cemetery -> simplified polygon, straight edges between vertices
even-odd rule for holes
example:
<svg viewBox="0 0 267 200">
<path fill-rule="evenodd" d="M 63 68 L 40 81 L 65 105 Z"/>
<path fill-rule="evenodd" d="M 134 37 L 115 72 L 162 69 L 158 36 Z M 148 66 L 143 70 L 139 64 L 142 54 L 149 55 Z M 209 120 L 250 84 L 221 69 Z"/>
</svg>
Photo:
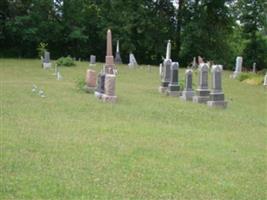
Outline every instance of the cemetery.
<svg viewBox="0 0 267 200">
<path fill-rule="evenodd" d="M 195 24 L 187 21 L 187 15 L 193 15 L 196 10 L 205 12 L 212 8 L 218 11 L 211 18 L 221 14 L 218 10 L 231 11 L 230 7 L 246 14 L 243 4 L 250 10 L 251 0 L 217 3 L 204 0 L 195 5 L 195 1 L 137 1 L 141 6 L 137 8 L 127 1 L 115 0 L 106 4 L 103 2 L 61 1 L 39 3 L 30 0 L 31 4 L 7 1 L 0 6 L 7 9 L 10 13 L 0 12 L 0 22 L 6 26 L 0 32 L 0 69 L 0 145 L 1 149 L 0 166 L 0 199 L 199 199 L 266 199 L 267 93 L 267 59 L 261 54 L 267 51 L 267 39 L 260 26 L 255 33 L 261 38 L 262 46 L 249 46 L 248 34 L 245 39 L 240 40 L 246 29 L 241 24 L 249 23 L 241 19 L 239 28 L 235 33 L 228 33 L 228 41 L 211 34 L 211 39 L 208 43 L 204 34 L 199 40 L 189 31 Z M 52 32 L 36 33 L 35 37 L 24 37 L 11 40 L 10 24 L 19 29 L 26 19 L 20 12 L 16 13 L 16 18 L 23 17 L 19 23 L 15 18 L 2 18 L 27 7 L 27 12 L 41 17 L 42 9 L 49 9 L 51 16 L 62 18 L 62 25 L 74 19 L 84 25 L 79 30 L 79 23 L 61 28 L 64 43 L 59 36 L 52 39 Z M 177 30 L 173 33 L 167 19 L 174 16 L 178 20 L 186 21 L 181 30 L 181 38 L 177 37 Z M 169 9 L 165 17 L 156 14 L 152 20 L 143 13 L 150 14 L 149 9 L 161 12 L 165 9 Z M 136 21 L 131 21 L 121 30 L 121 23 L 139 15 L 144 19 L 138 18 L 137 23 L 140 29 L 132 30 Z M 35 29 L 23 27 L 27 34 L 33 33 Z M 30 45 L 34 38 L 38 38 L 34 49 Z M 206 30 L 198 20 L 200 32 Z M 82 30 L 89 35 L 78 38 Z M 218 21 L 221 31 L 227 28 Z M 260 1 L 256 3 L 259 9 L 264 3 Z M 35 24 L 36 30 L 42 30 L 42 26 Z M 67 27 L 75 31 L 67 35 Z M 214 37 L 220 48 L 211 42 Z M 224 49 L 223 42 L 229 42 L 229 46 Z M 166 26 L 162 27 L 157 21 L 165 22 Z M 68 12 L 73 14 L 73 18 L 69 18 Z M 130 15 L 137 10 L 138 15 Z M 48 18 L 50 24 L 56 22 Z M 101 22 L 95 27 L 95 21 Z M 119 11 L 122 16 L 115 16 Z M 148 27 L 154 23 L 155 27 Z"/>
</svg>

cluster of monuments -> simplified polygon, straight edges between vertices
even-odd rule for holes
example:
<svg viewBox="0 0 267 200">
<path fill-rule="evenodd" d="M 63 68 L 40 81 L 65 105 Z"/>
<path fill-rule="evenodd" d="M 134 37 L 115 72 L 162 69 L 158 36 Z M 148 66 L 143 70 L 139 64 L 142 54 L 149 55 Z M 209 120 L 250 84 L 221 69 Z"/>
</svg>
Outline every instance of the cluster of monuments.
<svg viewBox="0 0 267 200">
<path fill-rule="evenodd" d="M 117 97 L 115 93 L 116 79 L 116 69 L 114 59 L 112 52 L 112 37 L 111 30 L 108 30 L 107 33 L 106 55 L 105 59 L 105 63 L 101 72 L 97 75 L 96 71 L 92 69 L 88 69 L 86 72 L 85 85 L 85 90 L 90 93 L 94 93 L 96 97 L 104 102 L 109 102 L 114 103 L 117 101 Z M 122 62 L 121 61 L 118 49 L 118 42 L 117 44 L 117 49 L 116 58 L 118 62 Z M 90 56 L 90 65 L 96 64 L 95 63 L 95 56 Z"/>
<path fill-rule="evenodd" d="M 203 62 L 199 65 L 198 72 L 199 76 L 198 87 L 194 92 L 193 87 L 193 69 L 190 68 L 185 71 L 185 83 L 184 88 L 182 91 L 179 84 L 179 62 L 172 62 L 171 57 L 171 42 L 169 39 L 167 46 L 166 57 L 161 65 L 160 63 L 160 68 L 161 84 L 159 88 L 159 92 L 171 96 L 176 96 L 183 100 L 188 101 L 192 101 L 196 103 L 202 103 L 206 104 L 210 107 L 216 107 L 227 108 L 227 102 L 224 98 L 224 94 L 222 88 L 222 73 L 223 69 L 222 65 L 212 65 L 211 74 L 212 74 L 211 89 L 209 89 L 208 84 L 208 80 L 209 68 L 208 64 Z"/>
<path fill-rule="evenodd" d="M 222 77 L 223 65 L 212 65 L 204 62 L 202 58 L 198 56 L 198 63 L 199 65 L 196 64 L 196 57 L 193 61 L 192 66 L 185 71 L 185 81 L 183 91 L 179 84 L 179 62 L 172 62 L 171 55 L 171 41 L 169 40 L 167 44 L 166 56 L 162 63 L 160 64 L 159 71 L 161 79 L 161 83 L 159 88 L 159 92 L 171 96 L 175 96 L 185 101 L 192 101 L 196 103 L 202 103 L 206 104 L 210 107 L 216 107 L 227 108 L 227 101 L 225 101 L 224 94 L 222 87 Z M 94 93 L 96 97 L 104 102 L 116 103 L 117 99 L 115 92 L 117 70 L 114 64 L 122 64 L 119 48 L 119 41 L 117 41 L 116 53 L 114 58 L 112 52 L 112 36 L 110 28 L 107 32 L 106 51 L 105 63 L 98 76 L 95 70 L 89 68 L 86 72 L 85 83 L 84 89 L 89 93 Z M 235 78 L 239 76 L 242 71 L 242 66 L 243 58 L 239 55 L 236 60 L 235 70 L 231 76 L 231 78 Z M 49 52 L 47 50 L 41 58 L 42 62 L 42 67 L 45 69 L 50 69 L 52 65 Z M 198 87 L 194 91 L 193 86 L 193 70 L 198 66 Z M 134 56 L 131 52 L 129 55 L 129 62 L 128 67 L 131 68 L 138 66 L 137 62 Z M 91 66 L 95 66 L 96 62 L 96 56 L 91 54 L 89 67 Z M 57 77 L 57 81 L 63 79 L 56 65 L 55 70 L 55 74 Z M 211 88 L 208 87 L 208 77 L 210 66 L 211 65 Z M 265 74 L 263 86 L 267 86 L 267 73 Z M 256 63 L 253 63 L 253 72 L 256 72 Z"/>
</svg>

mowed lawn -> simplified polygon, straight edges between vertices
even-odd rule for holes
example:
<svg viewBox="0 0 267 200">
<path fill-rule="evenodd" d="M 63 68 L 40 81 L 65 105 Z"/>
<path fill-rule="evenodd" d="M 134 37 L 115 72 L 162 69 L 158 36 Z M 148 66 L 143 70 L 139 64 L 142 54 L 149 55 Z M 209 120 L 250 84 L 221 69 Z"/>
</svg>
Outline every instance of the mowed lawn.
<svg viewBox="0 0 267 200">
<path fill-rule="evenodd" d="M 1 151 L 0 168 L 1 172 L 0 188 L 0 200 L 43 199 L 153 199 L 242 199 L 255 200 L 266 199 L 267 169 L 266 153 L 267 145 L 267 87 L 264 91 L 263 86 L 252 86 L 229 78 L 230 72 L 224 72 L 223 84 L 224 92 L 229 104 L 227 110 L 211 109 L 204 105 L 185 102 L 173 97 L 167 97 L 158 93 L 159 79 L 158 68 L 153 67 L 150 73 L 146 67 L 131 70 L 125 65 L 120 65 L 116 85 L 118 101 L 115 105 L 100 102 L 93 95 L 85 93 L 77 89 L 76 82 L 84 78 L 88 62 L 76 62 L 76 67 L 62 67 L 60 70 L 65 80 L 57 81 L 53 75 L 53 70 L 44 71 L 39 60 L 0 59 L 0 89 L 1 119 L 0 140 Z M 47 98 L 42 98 L 31 91 L 33 83 L 44 90 Z M 184 81 L 184 69 L 180 69 L 179 77 Z M 97 64 L 96 68 L 98 72 L 103 64 Z M 198 76 L 194 73 L 194 83 Z"/>
</svg>

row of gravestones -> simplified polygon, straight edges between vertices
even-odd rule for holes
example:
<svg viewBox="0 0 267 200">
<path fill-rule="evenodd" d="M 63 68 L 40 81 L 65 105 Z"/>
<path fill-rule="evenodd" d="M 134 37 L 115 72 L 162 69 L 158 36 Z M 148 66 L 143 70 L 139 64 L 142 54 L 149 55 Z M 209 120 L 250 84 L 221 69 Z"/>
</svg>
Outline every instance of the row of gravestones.
<svg viewBox="0 0 267 200">
<path fill-rule="evenodd" d="M 161 84 L 159 88 L 159 92 L 164 93 L 171 96 L 179 96 L 181 100 L 192 101 L 198 103 L 205 103 L 211 107 L 216 107 L 227 108 L 227 101 L 224 100 L 224 94 L 222 88 L 222 65 L 213 65 L 211 71 L 212 72 L 211 91 L 208 87 L 208 78 L 209 68 L 206 63 L 201 63 L 199 69 L 199 78 L 198 87 L 195 92 L 192 87 L 193 77 L 193 69 L 187 69 L 185 73 L 185 86 L 183 91 L 180 90 L 179 79 L 179 62 L 172 62 L 170 53 L 171 51 L 171 44 L 169 39 L 167 46 L 166 57 L 161 65 Z"/>
<path fill-rule="evenodd" d="M 107 45 L 105 63 L 101 72 L 97 75 L 96 71 L 92 69 L 88 69 L 86 72 L 85 83 L 84 89 L 89 93 L 94 93 L 96 97 L 104 102 L 107 102 L 114 103 L 117 101 L 117 97 L 115 93 L 116 77 L 116 70 L 114 62 L 114 58 L 112 54 L 112 39 L 111 30 L 107 30 Z M 93 57 L 94 61 L 93 63 L 95 63 L 95 57 Z"/>
</svg>

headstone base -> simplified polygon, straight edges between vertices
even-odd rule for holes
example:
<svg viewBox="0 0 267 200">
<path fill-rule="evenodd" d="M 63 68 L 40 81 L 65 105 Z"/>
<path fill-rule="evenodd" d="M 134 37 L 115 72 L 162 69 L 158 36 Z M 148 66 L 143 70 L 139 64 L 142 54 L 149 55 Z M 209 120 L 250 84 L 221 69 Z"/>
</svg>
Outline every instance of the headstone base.
<svg viewBox="0 0 267 200">
<path fill-rule="evenodd" d="M 103 93 L 102 98 L 103 102 L 112 103 L 116 103 L 117 99 L 117 96 L 111 96 L 104 94 Z"/>
<path fill-rule="evenodd" d="M 84 89 L 87 93 L 94 93 L 95 91 L 95 87 L 90 87 L 86 85 L 85 84 Z"/>
<path fill-rule="evenodd" d="M 160 93 L 164 93 L 165 94 L 168 88 L 169 87 L 165 87 L 161 86 L 160 85 L 159 90 Z"/>
<path fill-rule="evenodd" d="M 50 69 L 52 65 L 51 63 L 43 63 L 43 68 L 46 69 Z"/>
<path fill-rule="evenodd" d="M 96 98 L 98 99 L 102 99 L 103 93 L 98 93 L 100 92 L 95 91 L 95 93 L 94 93 Z"/>
<path fill-rule="evenodd" d="M 202 103 L 204 104 L 211 99 L 210 98 L 209 96 L 194 96 L 192 100 L 193 100 L 194 103 Z"/>
<path fill-rule="evenodd" d="M 195 94 L 194 91 L 183 91 L 180 97 L 181 100 L 188 101 L 192 101 L 194 94 Z"/>
<path fill-rule="evenodd" d="M 207 101 L 207 103 L 208 107 L 221 108 L 226 108 L 227 107 L 227 103 L 229 102 L 226 101 Z"/>
<path fill-rule="evenodd" d="M 181 92 L 179 91 L 173 91 L 167 90 L 166 93 L 167 96 L 179 97 L 181 94 Z"/>
</svg>

